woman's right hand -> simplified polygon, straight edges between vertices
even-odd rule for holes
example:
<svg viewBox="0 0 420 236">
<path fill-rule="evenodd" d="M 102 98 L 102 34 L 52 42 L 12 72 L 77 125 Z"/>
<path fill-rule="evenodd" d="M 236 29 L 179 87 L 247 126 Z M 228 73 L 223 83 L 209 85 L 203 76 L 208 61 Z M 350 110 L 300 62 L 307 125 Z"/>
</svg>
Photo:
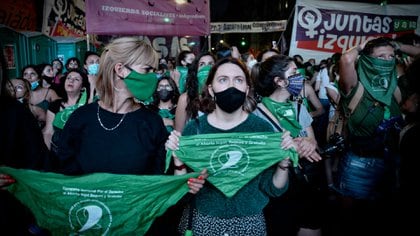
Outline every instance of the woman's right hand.
<svg viewBox="0 0 420 236">
<path fill-rule="evenodd" d="M 174 151 L 179 149 L 179 138 L 181 135 L 181 133 L 175 130 L 172 130 L 165 144 L 166 151 L 167 150 L 169 150 Z"/>
<path fill-rule="evenodd" d="M 17 181 L 10 176 L 5 174 L 0 174 L 0 189 L 6 189 L 7 186 L 16 182 Z"/>
</svg>

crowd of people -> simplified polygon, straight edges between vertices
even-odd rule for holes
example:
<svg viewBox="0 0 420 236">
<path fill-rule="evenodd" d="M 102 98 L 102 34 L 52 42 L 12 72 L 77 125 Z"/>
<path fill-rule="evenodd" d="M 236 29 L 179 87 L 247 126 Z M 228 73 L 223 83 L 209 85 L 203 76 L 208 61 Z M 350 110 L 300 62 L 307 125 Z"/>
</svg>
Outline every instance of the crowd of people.
<svg viewBox="0 0 420 236">
<path fill-rule="evenodd" d="M 55 58 L 50 64 L 25 65 L 19 78 L 8 79 L 2 56 L 1 101 L 0 165 L 75 176 L 102 172 L 116 174 L 149 175 L 181 175 L 192 171 L 192 166 L 175 155 L 183 136 L 214 134 L 236 134 L 255 132 L 280 133 L 279 146 L 299 156 L 298 163 L 293 163 L 290 156 L 282 156 L 274 151 L 268 154 L 279 159 L 276 164 L 264 170 L 246 184 L 232 197 L 228 197 L 206 179 L 212 176 L 207 167 L 199 172 L 199 177 L 189 179 L 187 183 L 191 193 L 154 223 L 147 235 L 176 234 L 182 235 L 189 231 L 196 235 L 279 235 L 308 236 L 361 235 L 383 233 L 392 230 L 401 231 L 407 224 L 398 224 L 393 228 L 385 228 L 384 224 L 393 222 L 392 217 L 417 204 L 413 187 L 417 179 L 410 174 L 418 163 L 412 155 L 418 135 L 418 121 L 420 40 L 416 38 L 410 42 L 382 37 L 365 41 L 343 53 L 338 53 L 317 63 L 313 58 L 303 58 L 299 55 L 288 56 L 274 47 L 262 50 L 256 55 L 241 55 L 236 47 L 232 47 L 230 53 L 219 53 L 182 51 L 177 58 L 160 58 L 151 45 L 135 37 L 119 37 L 110 42 L 100 54 L 90 51 L 85 54 L 83 63 L 76 57 L 69 58 L 65 63 Z M 48 229 L 40 228 L 31 212 L 6 191 L 9 185 L 15 184 L 13 177 L 0 173 L 1 215 L 0 224 L 6 228 L 25 235 L 48 235 Z M 336 108 L 347 114 L 345 146 L 342 150 L 324 151 L 331 145 L 326 137 L 328 122 Z M 359 87 L 363 85 L 364 91 L 353 113 L 346 110 Z M 9 229 L 15 220 L 21 224 L 18 229 Z M 5 214 L 11 215 L 3 221 Z"/>
</svg>

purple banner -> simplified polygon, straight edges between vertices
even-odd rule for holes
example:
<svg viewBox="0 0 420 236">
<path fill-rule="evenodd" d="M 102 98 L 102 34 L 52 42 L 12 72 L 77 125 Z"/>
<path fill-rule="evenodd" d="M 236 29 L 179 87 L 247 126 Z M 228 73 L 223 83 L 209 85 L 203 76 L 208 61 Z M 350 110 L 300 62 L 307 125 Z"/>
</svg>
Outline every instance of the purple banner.
<svg viewBox="0 0 420 236">
<path fill-rule="evenodd" d="M 163 35 L 180 36 L 189 35 L 202 36 L 210 34 L 210 23 L 209 0 L 194 1 L 184 0 L 175 1 L 139 0 L 86 0 L 86 13 L 87 33 L 103 35 L 131 35 L 135 34 L 144 35 Z"/>
</svg>

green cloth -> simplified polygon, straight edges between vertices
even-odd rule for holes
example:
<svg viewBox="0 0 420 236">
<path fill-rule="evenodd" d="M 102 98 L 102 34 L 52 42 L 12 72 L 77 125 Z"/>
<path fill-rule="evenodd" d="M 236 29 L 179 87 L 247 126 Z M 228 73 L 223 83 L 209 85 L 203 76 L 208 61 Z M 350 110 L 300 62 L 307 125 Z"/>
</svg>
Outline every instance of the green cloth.
<svg viewBox="0 0 420 236">
<path fill-rule="evenodd" d="M 200 171 L 206 167 L 209 174 L 208 181 L 221 191 L 228 197 L 232 197 L 238 191 L 251 180 L 266 169 L 289 156 L 294 166 L 297 166 L 298 160 L 298 156 L 296 150 L 283 150 L 280 146 L 282 133 L 278 132 L 258 132 L 248 133 L 219 133 L 184 136 L 180 136 L 179 150 L 175 151 L 176 156 L 181 159 L 184 163 L 195 171 Z M 167 159 L 166 166 L 168 167 L 171 160 L 171 152 L 167 152 Z"/>
<path fill-rule="evenodd" d="M 81 96 L 78 103 L 72 106 L 69 106 L 64 109 L 61 111 L 57 112 L 53 121 L 53 126 L 54 126 L 60 129 L 63 129 L 65 124 L 70 116 L 73 112 L 73 111 L 82 106 L 86 104 L 87 104 L 87 94 L 86 90 L 81 93 Z"/>
<path fill-rule="evenodd" d="M 162 118 L 166 118 L 174 120 L 175 116 L 175 115 L 171 113 L 169 109 L 161 109 L 159 110 L 159 114 Z M 165 126 L 168 132 L 170 132 L 174 130 L 174 127 L 169 125 L 167 125 Z"/>
<path fill-rule="evenodd" d="M 179 71 L 180 75 L 179 82 L 178 80 L 179 92 L 180 94 L 184 93 L 186 89 L 186 80 L 188 72 L 188 68 L 184 66 L 178 66 L 177 65 L 176 70 Z"/>
<path fill-rule="evenodd" d="M 376 100 L 390 107 L 394 91 L 397 85 L 397 75 L 395 59 L 391 60 L 385 60 L 372 57 L 366 55 L 362 55 L 359 57 L 357 70 L 360 81 L 363 85 L 366 91 Z"/>
<path fill-rule="evenodd" d="M 198 85 L 198 92 L 200 95 L 203 89 L 206 83 L 208 76 L 209 73 L 212 67 L 211 65 L 207 65 L 200 68 L 197 73 Z"/>
<path fill-rule="evenodd" d="M 197 173 L 177 176 L 157 175 L 120 175 L 104 173 L 98 173 L 81 176 L 68 176 L 60 174 L 34 171 L 4 167 L 0 167 L 0 173 L 5 173 L 10 175 L 17 181 L 7 189 L 33 212 L 40 226 L 51 231 L 52 235 L 144 235 L 152 224 L 154 219 L 164 213 L 166 209 L 178 202 L 189 190 L 186 183 L 189 177 L 198 177 Z"/>
<path fill-rule="evenodd" d="M 288 131 L 290 131 L 292 137 L 297 137 L 302 129 L 302 127 L 297 120 L 297 118 L 295 108 L 292 102 L 291 101 L 283 102 L 279 102 L 275 101 L 268 97 L 263 97 L 262 102 L 267 108 L 276 118 L 280 124 L 281 127 Z"/>
</svg>

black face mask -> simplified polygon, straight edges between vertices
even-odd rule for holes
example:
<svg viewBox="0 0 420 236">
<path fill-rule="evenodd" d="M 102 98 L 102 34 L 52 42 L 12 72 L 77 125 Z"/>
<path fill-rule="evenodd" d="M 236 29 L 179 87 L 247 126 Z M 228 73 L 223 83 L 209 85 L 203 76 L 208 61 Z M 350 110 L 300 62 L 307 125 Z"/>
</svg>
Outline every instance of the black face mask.
<svg viewBox="0 0 420 236">
<path fill-rule="evenodd" d="M 44 80 L 49 84 L 52 84 L 52 82 L 54 78 L 55 77 L 51 77 L 43 75 L 42 78 Z"/>
<path fill-rule="evenodd" d="M 234 87 L 231 87 L 223 91 L 216 93 L 214 93 L 216 101 L 217 106 L 220 108 L 224 111 L 228 113 L 231 113 L 235 111 L 243 105 L 245 101 L 246 95 L 246 93 L 239 90 Z"/>
<path fill-rule="evenodd" d="M 174 91 L 173 90 L 169 91 L 165 89 L 161 89 L 163 90 L 158 91 L 158 95 L 159 99 L 163 101 L 163 102 L 167 102 L 168 101 L 173 97 L 174 93 Z"/>
</svg>

